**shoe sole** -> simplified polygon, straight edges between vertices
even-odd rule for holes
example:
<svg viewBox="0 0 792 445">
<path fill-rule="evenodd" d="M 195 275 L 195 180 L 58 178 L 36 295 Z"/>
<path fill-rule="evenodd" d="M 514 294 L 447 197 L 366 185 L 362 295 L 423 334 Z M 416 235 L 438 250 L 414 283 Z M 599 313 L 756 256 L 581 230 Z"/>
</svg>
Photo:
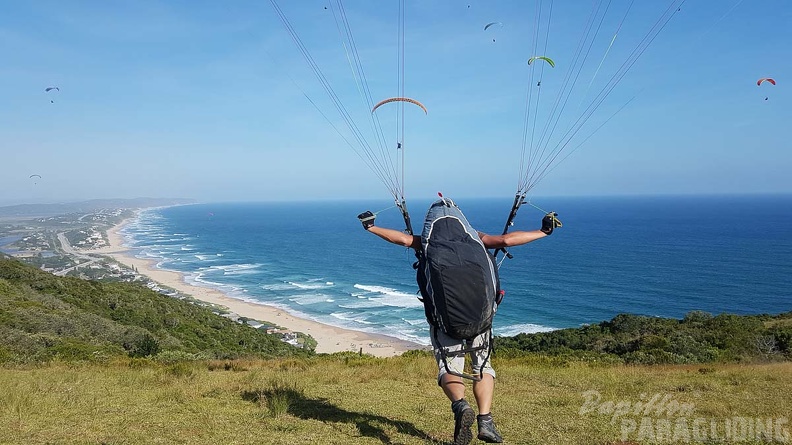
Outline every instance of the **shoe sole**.
<svg viewBox="0 0 792 445">
<path fill-rule="evenodd" d="M 462 412 L 460 423 L 460 427 L 457 434 L 455 438 L 454 445 L 468 445 L 472 441 L 473 437 L 471 429 L 473 423 L 475 419 L 475 414 L 470 407 Z"/>
<path fill-rule="evenodd" d="M 484 442 L 489 443 L 503 443 L 503 439 L 499 440 L 495 438 L 486 436 L 478 435 L 478 439 Z"/>
</svg>

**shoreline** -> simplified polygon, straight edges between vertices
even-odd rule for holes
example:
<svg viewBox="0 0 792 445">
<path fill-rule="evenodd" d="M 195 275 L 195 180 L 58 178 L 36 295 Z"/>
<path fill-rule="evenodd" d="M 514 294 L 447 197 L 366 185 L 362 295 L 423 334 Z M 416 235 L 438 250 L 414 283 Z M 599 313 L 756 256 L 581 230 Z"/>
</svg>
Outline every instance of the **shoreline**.
<svg viewBox="0 0 792 445">
<path fill-rule="evenodd" d="M 134 218 L 129 218 L 107 230 L 108 246 L 95 249 L 81 251 L 87 254 L 107 256 L 124 265 L 136 268 L 138 273 L 160 284 L 177 290 L 198 300 L 228 308 L 228 310 L 241 316 L 256 320 L 269 322 L 290 330 L 310 335 L 317 342 L 316 353 L 330 353 L 348 351 L 365 353 L 380 357 L 396 356 L 413 349 L 425 349 L 424 345 L 389 336 L 345 329 L 294 316 L 282 309 L 261 303 L 255 303 L 230 297 L 217 289 L 193 285 L 186 282 L 183 273 L 157 268 L 156 261 L 138 258 L 133 255 L 130 248 L 124 246 L 123 236 L 119 232 Z"/>
</svg>

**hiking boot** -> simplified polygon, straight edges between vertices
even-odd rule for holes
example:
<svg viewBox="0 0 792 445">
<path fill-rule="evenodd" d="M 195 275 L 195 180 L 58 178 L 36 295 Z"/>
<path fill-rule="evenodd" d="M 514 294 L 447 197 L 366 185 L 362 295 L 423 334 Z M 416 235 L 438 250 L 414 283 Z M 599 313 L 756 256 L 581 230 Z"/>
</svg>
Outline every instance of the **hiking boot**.
<svg viewBox="0 0 792 445">
<path fill-rule="evenodd" d="M 468 445 L 473 438 L 471 428 L 476 414 L 465 399 L 460 399 L 460 400 L 452 403 L 452 409 L 454 413 L 455 424 L 454 433 L 454 445 Z"/>
<path fill-rule="evenodd" d="M 503 439 L 495 427 L 494 421 L 491 415 L 480 416 L 480 414 L 477 418 L 478 428 L 478 439 L 488 443 L 502 443 Z"/>
</svg>

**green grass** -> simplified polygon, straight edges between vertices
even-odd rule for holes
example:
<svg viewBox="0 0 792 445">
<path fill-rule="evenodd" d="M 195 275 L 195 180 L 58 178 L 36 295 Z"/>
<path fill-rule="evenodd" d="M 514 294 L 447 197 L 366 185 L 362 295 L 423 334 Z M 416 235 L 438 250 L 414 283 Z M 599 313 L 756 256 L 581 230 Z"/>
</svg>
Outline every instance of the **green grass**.
<svg viewBox="0 0 792 445">
<path fill-rule="evenodd" d="M 145 359 L 131 359 L 102 364 L 51 363 L 29 368 L 0 368 L 0 444 L 400 444 L 449 443 L 452 438 L 453 420 L 448 402 L 436 385 L 434 360 L 424 353 L 384 359 L 350 354 L 254 361 L 196 361 L 165 364 Z M 621 442 L 621 419 L 642 419 L 638 415 L 614 416 L 603 403 L 581 415 L 585 391 L 597 391 L 602 400 L 633 404 L 657 394 L 693 408 L 692 415 L 720 422 L 737 417 L 775 419 L 791 416 L 792 363 L 656 366 L 595 365 L 536 356 L 494 360 L 498 376 L 493 413 L 507 444 L 622 444 L 650 443 L 633 434 Z M 666 415 L 652 415 L 654 422 Z M 662 440 L 653 443 L 685 443 Z M 763 443 L 746 441 L 728 443 Z"/>
</svg>

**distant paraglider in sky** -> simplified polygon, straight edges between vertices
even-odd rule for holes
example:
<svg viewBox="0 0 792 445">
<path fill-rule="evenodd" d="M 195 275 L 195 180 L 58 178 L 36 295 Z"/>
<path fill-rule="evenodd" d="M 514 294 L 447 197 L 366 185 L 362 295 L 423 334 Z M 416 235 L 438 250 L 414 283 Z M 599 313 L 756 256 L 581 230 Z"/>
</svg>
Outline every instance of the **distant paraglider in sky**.
<svg viewBox="0 0 792 445">
<path fill-rule="evenodd" d="M 52 94 L 51 91 L 55 91 L 60 92 L 59 87 L 55 86 L 52 86 L 45 88 L 45 92 L 48 93 Z M 50 99 L 50 103 L 54 103 L 54 100 Z"/>
<path fill-rule="evenodd" d="M 771 83 L 772 85 L 776 85 L 776 81 L 772 78 L 762 78 L 757 81 L 757 86 L 760 86 L 762 83 L 767 82 Z"/>
<path fill-rule="evenodd" d="M 551 58 L 544 56 L 534 56 L 528 59 L 528 65 L 530 65 L 536 60 L 542 60 L 548 63 L 551 67 L 555 68 L 555 63 Z"/>
<path fill-rule="evenodd" d="M 484 26 L 484 31 L 486 31 L 490 28 L 496 25 L 498 25 L 498 27 L 502 27 L 504 25 L 500 22 L 490 22 Z M 493 43 L 496 42 L 496 39 L 494 38 L 492 39 Z"/>
<path fill-rule="evenodd" d="M 772 78 L 760 78 L 757 82 L 757 86 L 761 86 L 763 83 L 767 82 L 773 85 L 776 85 L 776 81 Z M 768 100 L 768 96 L 767 98 L 766 96 L 764 100 Z"/>
<path fill-rule="evenodd" d="M 501 22 L 490 22 L 484 26 L 484 30 L 486 31 L 488 29 L 492 26 L 497 24 L 498 25 L 503 26 Z"/>
<path fill-rule="evenodd" d="M 428 114 L 427 108 L 420 102 L 416 100 L 410 98 L 404 97 L 393 97 L 381 101 L 374 106 L 371 111 L 373 113 L 382 105 L 393 102 L 404 102 L 411 103 L 419 107 L 427 114 Z M 402 141 L 397 141 L 397 150 L 402 150 Z"/>
<path fill-rule="evenodd" d="M 34 184 L 37 184 L 37 180 L 43 178 L 39 175 L 37 174 L 33 174 L 29 176 L 29 179 L 33 179 L 34 180 Z M 37 179 L 34 179 L 35 178 Z"/>
<path fill-rule="evenodd" d="M 410 98 L 402 97 L 392 97 L 394 98 L 389 98 L 379 102 L 371 109 L 372 113 L 378 108 L 382 105 L 392 102 L 405 102 L 414 104 L 421 108 L 427 115 L 428 113 L 427 108 L 420 102 L 416 100 Z"/>
</svg>

